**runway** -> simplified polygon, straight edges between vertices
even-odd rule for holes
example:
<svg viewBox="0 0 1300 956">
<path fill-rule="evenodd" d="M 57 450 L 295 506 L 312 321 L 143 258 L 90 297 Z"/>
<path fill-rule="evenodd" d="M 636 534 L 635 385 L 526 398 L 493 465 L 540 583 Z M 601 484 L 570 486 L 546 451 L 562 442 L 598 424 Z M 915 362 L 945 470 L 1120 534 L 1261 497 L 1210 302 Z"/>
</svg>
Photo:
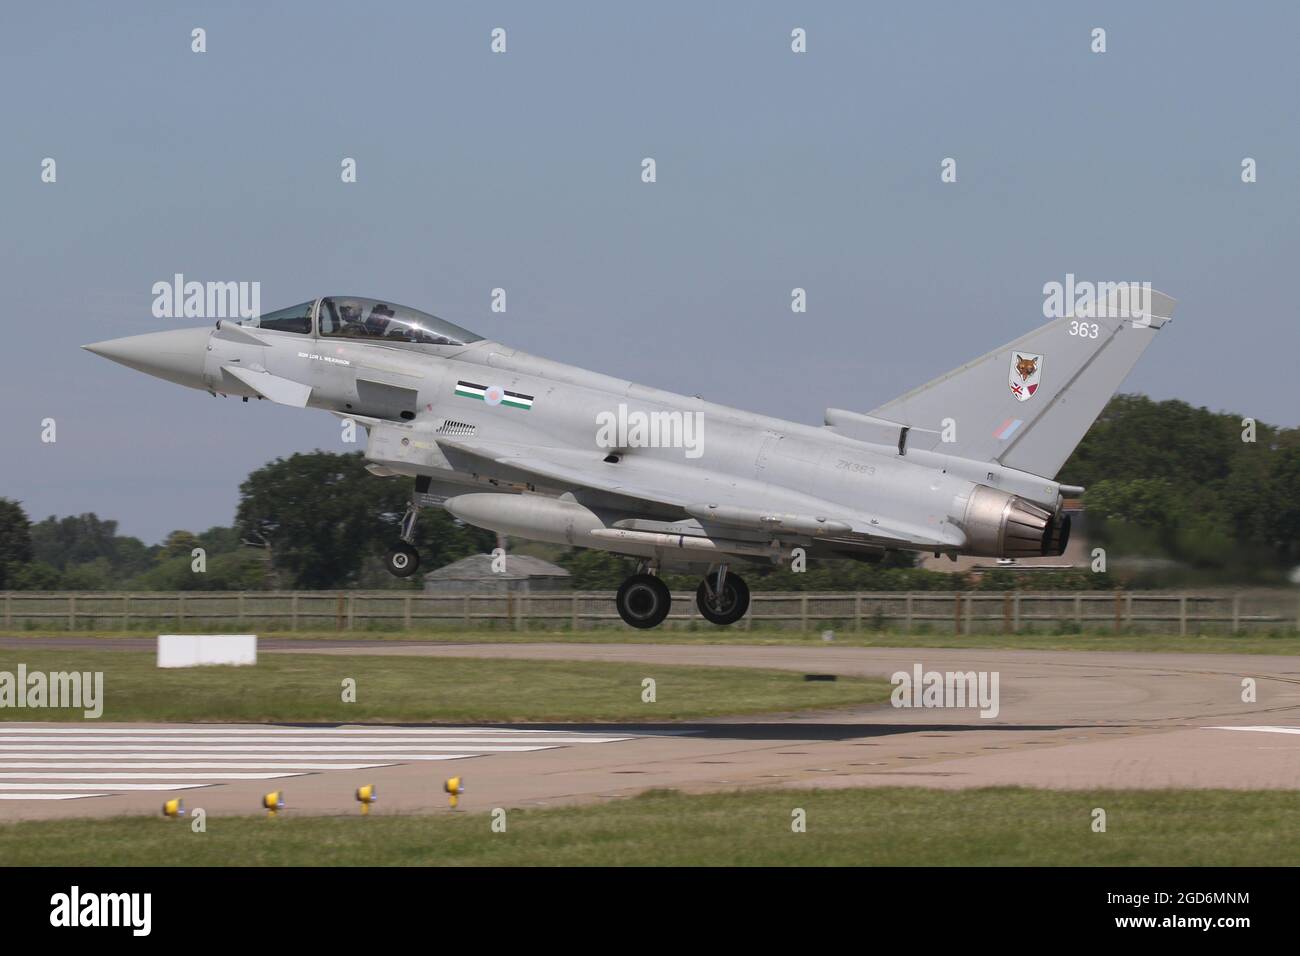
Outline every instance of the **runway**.
<svg viewBox="0 0 1300 956">
<path fill-rule="evenodd" d="M 1284 656 L 1251 655 L 729 645 L 572 644 L 465 644 L 263 641 L 261 651 L 640 662 L 652 678 L 655 666 L 687 664 L 790 669 L 808 673 L 888 677 L 919 665 L 926 670 L 997 672 L 1001 701 L 996 718 L 982 718 L 976 708 L 898 709 L 887 704 L 843 710 L 683 723 L 653 723 L 653 704 L 647 704 L 645 723 L 488 727 L 307 727 L 184 725 L 0 724 L 0 819 L 153 813 L 171 791 L 212 814 L 256 813 L 261 793 L 283 787 L 291 813 L 354 813 L 353 790 L 365 782 L 380 788 L 376 813 L 446 811 L 441 782 L 454 772 L 466 778 L 465 810 L 571 804 L 625 796 L 658 786 L 697 791 L 755 787 L 840 787 L 915 785 L 949 788 L 1014 785 L 1060 788 L 1300 788 L 1300 660 Z M 1256 701 L 1243 700 L 1243 680 L 1254 681 Z"/>
<path fill-rule="evenodd" d="M 40 803 L 97 799 L 91 815 L 137 812 L 146 800 L 159 804 L 170 796 L 182 796 L 192 805 L 214 810 L 254 810 L 264 792 L 292 787 L 306 777 L 320 777 L 302 789 L 304 809 L 326 812 L 346 803 L 360 783 L 375 783 L 375 773 L 403 765 L 421 769 L 430 797 L 441 792 L 443 778 L 463 771 L 442 769 L 448 761 L 463 761 L 490 754 L 534 754 L 557 748 L 619 742 L 629 738 L 580 732 L 484 727 L 417 728 L 407 727 L 298 727 L 227 725 L 117 725 L 88 727 L 48 724 L 0 724 L 0 801 L 29 804 L 19 809 L 0 807 L 0 819 L 51 816 L 40 811 Z"/>
</svg>

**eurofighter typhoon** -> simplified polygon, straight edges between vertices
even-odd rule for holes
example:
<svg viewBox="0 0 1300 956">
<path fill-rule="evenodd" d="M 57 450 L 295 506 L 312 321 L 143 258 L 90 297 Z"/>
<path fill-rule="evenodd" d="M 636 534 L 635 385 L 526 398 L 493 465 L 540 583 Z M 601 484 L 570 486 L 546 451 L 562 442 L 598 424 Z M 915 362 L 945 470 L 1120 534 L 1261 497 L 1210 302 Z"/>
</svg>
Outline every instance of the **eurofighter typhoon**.
<svg viewBox="0 0 1300 956">
<path fill-rule="evenodd" d="M 696 597 L 701 616 L 717 624 L 735 623 L 749 608 L 749 588 L 731 566 L 739 562 L 783 562 L 802 549 L 806 558 L 877 560 L 890 550 L 1010 558 L 1062 554 L 1069 536 L 1069 518 L 1061 512 L 1062 497 L 1083 492 L 1053 478 L 1151 341 L 1172 315 L 1173 299 L 1153 291 L 1135 319 L 1126 310 L 1096 309 L 1113 315 L 1058 318 L 869 412 L 827 408 L 823 427 L 784 421 L 633 383 L 518 351 L 420 311 L 375 299 L 331 295 L 245 321 L 144 334 L 83 346 L 95 354 L 171 382 L 221 395 L 323 409 L 366 427 L 368 470 L 378 477 L 414 477 L 413 496 L 386 564 L 393 575 L 410 576 L 420 565 L 412 534 L 421 507 L 441 507 L 465 523 L 514 536 L 637 556 L 641 565 L 616 592 L 618 614 L 632 627 L 654 628 L 670 613 L 671 593 L 656 574 L 663 566 L 691 566 L 703 573 Z"/>
</svg>

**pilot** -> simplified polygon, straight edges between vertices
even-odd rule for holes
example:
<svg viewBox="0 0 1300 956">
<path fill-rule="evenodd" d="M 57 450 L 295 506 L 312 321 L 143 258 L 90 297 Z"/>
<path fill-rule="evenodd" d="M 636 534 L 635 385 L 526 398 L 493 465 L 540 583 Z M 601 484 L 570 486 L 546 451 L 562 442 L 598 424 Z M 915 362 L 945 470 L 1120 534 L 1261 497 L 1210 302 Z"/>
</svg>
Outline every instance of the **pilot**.
<svg viewBox="0 0 1300 956">
<path fill-rule="evenodd" d="M 339 303 L 338 308 L 340 327 L 340 334 L 344 336 L 355 337 L 365 336 L 366 332 L 362 319 L 362 309 L 354 303 Z"/>
<path fill-rule="evenodd" d="M 381 303 L 376 303 L 365 323 L 365 334 L 371 337 L 383 338 L 390 325 L 389 319 L 395 316 L 395 312 L 392 308 Z"/>
</svg>

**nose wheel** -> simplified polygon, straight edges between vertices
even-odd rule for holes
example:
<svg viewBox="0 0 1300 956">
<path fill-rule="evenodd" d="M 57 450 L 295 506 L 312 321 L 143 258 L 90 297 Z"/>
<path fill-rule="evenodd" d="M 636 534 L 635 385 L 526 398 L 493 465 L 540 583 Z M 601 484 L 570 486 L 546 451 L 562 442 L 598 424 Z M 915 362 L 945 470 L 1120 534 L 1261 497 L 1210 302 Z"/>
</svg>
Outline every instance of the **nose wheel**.
<svg viewBox="0 0 1300 956">
<path fill-rule="evenodd" d="M 400 524 L 399 540 L 387 554 L 385 560 L 385 565 L 390 574 L 400 578 L 408 577 L 416 572 L 421 564 L 418 551 L 413 545 L 415 525 L 420 511 L 419 496 L 428 490 L 429 482 L 428 478 L 418 478 L 416 484 L 416 494 L 411 500 Z"/>
<path fill-rule="evenodd" d="M 641 629 L 653 628 L 661 623 L 667 616 L 671 607 L 671 595 L 666 585 L 656 576 L 646 573 L 638 573 L 625 580 L 618 590 L 616 597 L 616 606 L 621 617 L 630 626 Z"/>
<path fill-rule="evenodd" d="M 727 565 L 719 565 L 718 570 L 707 575 L 697 589 L 696 598 L 698 610 L 705 619 L 717 625 L 730 625 L 741 619 L 748 609 L 750 602 L 750 592 L 743 579 L 736 575 L 727 573 Z"/>
<path fill-rule="evenodd" d="M 413 546 L 400 540 L 386 556 L 385 565 L 391 575 L 404 578 L 413 574 L 418 570 L 420 563 L 419 553 Z"/>
</svg>

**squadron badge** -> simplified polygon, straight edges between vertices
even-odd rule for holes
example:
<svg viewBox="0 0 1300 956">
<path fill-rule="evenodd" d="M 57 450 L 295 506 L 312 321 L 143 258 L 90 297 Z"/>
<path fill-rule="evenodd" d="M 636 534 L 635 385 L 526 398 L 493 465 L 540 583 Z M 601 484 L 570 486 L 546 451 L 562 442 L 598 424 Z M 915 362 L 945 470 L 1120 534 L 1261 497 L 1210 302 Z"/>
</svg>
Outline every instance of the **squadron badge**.
<svg viewBox="0 0 1300 956">
<path fill-rule="evenodd" d="M 1021 402 L 1026 401 L 1036 393 L 1040 384 L 1043 356 L 1039 354 L 1026 353 L 1013 350 L 1011 356 L 1008 380 L 1009 388 L 1017 400 Z"/>
</svg>

